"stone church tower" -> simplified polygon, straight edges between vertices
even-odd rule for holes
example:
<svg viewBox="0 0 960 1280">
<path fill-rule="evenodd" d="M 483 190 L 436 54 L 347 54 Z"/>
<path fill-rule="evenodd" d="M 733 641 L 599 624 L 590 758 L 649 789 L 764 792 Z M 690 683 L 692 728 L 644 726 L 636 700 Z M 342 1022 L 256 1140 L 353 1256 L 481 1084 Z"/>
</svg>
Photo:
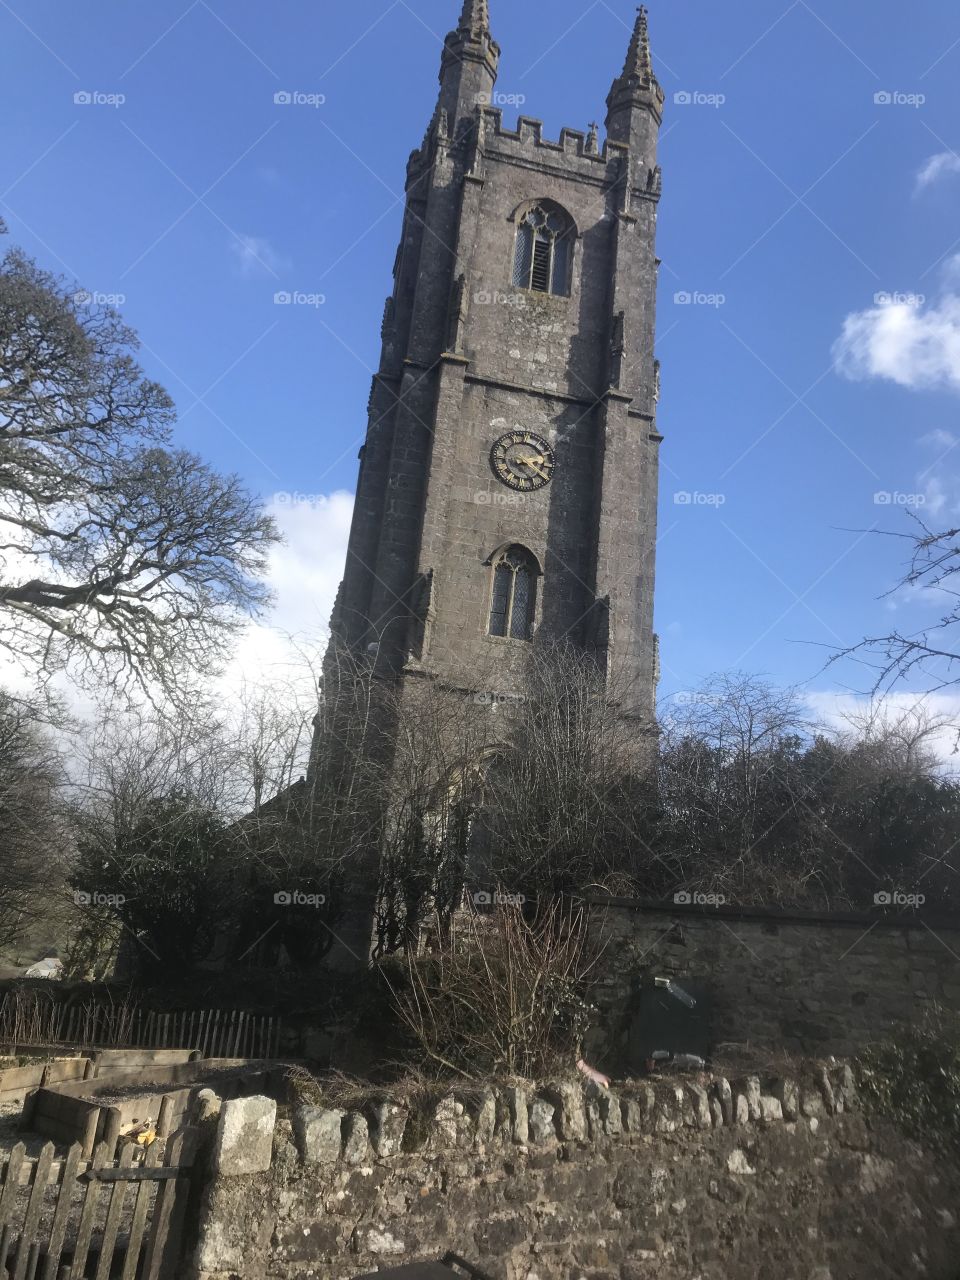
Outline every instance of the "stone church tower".
<svg viewBox="0 0 960 1280">
<path fill-rule="evenodd" d="M 333 649 L 345 645 L 384 678 L 433 676 L 451 688 L 476 688 L 477 673 L 495 671 L 495 690 L 510 690 L 532 642 L 561 640 L 595 655 L 642 727 L 651 722 L 658 661 L 653 616 L 658 479 L 658 369 L 654 349 L 657 266 L 654 235 L 662 182 L 656 154 L 664 97 L 653 72 L 646 11 L 640 9 L 624 66 L 609 92 L 605 144 L 600 148 L 596 126 L 546 139 L 539 121 L 522 116 L 513 130 L 494 106 L 500 49 L 491 32 L 488 0 L 466 0 L 457 28 L 445 38 L 438 101 L 422 144 L 409 158 L 402 237 L 383 321 L 381 363 L 373 382 L 346 568 L 332 621 Z"/>
</svg>

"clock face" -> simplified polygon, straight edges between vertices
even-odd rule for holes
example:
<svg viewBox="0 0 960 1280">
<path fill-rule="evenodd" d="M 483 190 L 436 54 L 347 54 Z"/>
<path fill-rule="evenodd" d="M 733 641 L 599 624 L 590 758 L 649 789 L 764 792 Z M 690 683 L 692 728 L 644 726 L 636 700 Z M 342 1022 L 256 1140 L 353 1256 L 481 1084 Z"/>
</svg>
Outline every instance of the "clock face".
<svg viewBox="0 0 960 1280">
<path fill-rule="evenodd" d="M 504 435 L 497 440 L 491 451 L 491 465 L 496 476 L 507 486 L 519 491 L 530 491 L 542 488 L 551 481 L 556 465 L 554 453 L 548 442 L 540 436 L 524 430 L 518 429 Z"/>
</svg>

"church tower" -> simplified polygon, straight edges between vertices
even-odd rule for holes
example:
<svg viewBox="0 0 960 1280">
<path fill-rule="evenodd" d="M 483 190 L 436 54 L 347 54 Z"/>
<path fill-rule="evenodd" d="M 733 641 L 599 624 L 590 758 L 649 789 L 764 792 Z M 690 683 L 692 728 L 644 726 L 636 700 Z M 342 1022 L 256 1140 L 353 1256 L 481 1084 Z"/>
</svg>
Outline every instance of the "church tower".
<svg viewBox="0 0 960 1280">
<path fill-rule="evenodd" d="M 431 677 L 454 689 L 474 689 L 478 673 L 496 671 L 496 691 L 517 683 L 530 644 L 562 641 L 595 655 L 641 732 L 652 723 L 658 661 L 653 616 L 658 480 L 658 370 L 654 349 L 657 266 L 654 235 L 662 182 L 656 154 L 664 97 L 653 71 L 646 9 L 638 13 L 624 68 L 610 89 L 603 147 L 595 125 L 548 140 L 539 121 L 524 116 L 510 129 L 494 105 L 500 50 L 491 30 L 488 0 L 466 0 L 457 27 L 444 40 L 437 105 L 421 145 L 409 158 L 402 235 L 382 328 L 382 358 L 373 382 L 346 568 L 332 621 L 333 650 L 344 645 L 385 679 Z"/>
</svg>

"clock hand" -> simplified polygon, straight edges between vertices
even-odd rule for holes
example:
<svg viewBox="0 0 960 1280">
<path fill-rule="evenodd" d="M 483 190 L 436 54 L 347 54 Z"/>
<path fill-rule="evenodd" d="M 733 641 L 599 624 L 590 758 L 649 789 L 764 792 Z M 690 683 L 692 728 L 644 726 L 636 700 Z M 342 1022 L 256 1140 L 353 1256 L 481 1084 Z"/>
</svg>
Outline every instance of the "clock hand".
<svg viewBox="0 0 960 1280">
<path fill-rule="evenodd" d="M 517 462 L 521 465 L 528 466 L 536 470 L 541 472 L 546 460 L 544 455 L 535 456 L 531 455 L 517 455 Z"/>
</svg>

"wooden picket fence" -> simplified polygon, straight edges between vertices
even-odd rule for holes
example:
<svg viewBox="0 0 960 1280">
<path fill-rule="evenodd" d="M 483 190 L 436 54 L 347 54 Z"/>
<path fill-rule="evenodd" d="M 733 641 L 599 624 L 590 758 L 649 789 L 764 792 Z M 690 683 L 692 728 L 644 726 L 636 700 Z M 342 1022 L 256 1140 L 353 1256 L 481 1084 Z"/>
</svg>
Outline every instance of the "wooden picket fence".
<svg viewBox="0 0 960 1280">
<path fill-rule="evenodd" d="M 112 1005 L 92 1000 L 82 1003 L 57 1001 L 18 991 L 6 995 L 0 1005 L 0 1044 L 21 1047 L 67 1045 L 82 1048 L 107 1048 L 196 1049 L 205 1057 L 268 1058 L 277 1056 L 281 1029 L 280 1020 L 271 1015 L 256 1015 L 236 1010 L 195 1010 L 161 1013 L 125 1004 Z"/>
<path fill-rule="evenodd" d="M 101 1142 L 90 1161 L 81 1160 L 81 1146 L 75 1143 L 64 1158 L 56 1159 L 54 1143 L 45 1144 L 37 1159 L 27 1159 L 23 1143 L 16 1145 L 0 1170 L 0 1274 L 14 1280 L 81 1280 L 86 1276 L 99 1280 L 177 1280 L 182 1274 L 180 1263 L 183 1223 L 196 1147 L 197 1131 L 187 1128 L 154 1142 L 145 1152 L 132 1143 L 124 1147 L 119 1160 L 108 1160 L 108 1146 Z"/>
</svg>

